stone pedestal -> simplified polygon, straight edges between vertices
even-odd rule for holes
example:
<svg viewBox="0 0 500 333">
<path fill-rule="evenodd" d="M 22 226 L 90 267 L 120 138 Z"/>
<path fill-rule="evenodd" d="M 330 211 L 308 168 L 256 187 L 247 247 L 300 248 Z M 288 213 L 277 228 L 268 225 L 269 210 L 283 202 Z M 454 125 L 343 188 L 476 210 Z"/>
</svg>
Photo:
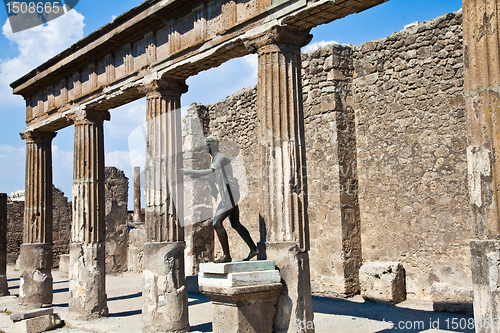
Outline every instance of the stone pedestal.
<svg viewBox="0 0 500 333">
<path fill-rule="evenodd" d="M 379 303 L 387 303 L 396 304 L 406 300 L 405 270 L 400 262 L 369 262 L 360 267 L 359 276 L 361 287 L 361 294 L 364 299 Z"/>
<path fill-rule="evenodd" d="M 185 286 L 184 263 L 184 251 L 185 245 L 183 241 L 177 242 L 166 242 L 144 243 L 144 250 L 143 274 L 144 290 L 143 294 L 144 300 L 142 315 L 144 324 L 143 328 L 143 332 L 186 332 L 190 330 L 188 318 L 188 298 Z"/>
<path fill-rule="evenodd" d="M 200 291 L 211 299 L 213 306 L 213 332 L 244 332 L 273 332 L 273 324 L 276 304 L 282 288 L 279 272 L 275 268 L 274 261 L 266 260 L 262 261 L 236 262 L 216 264 L 212 263 L 200 263 L 200 274 L 199 279 Z"/>
<path fill-rule="evenodd" d="M 53 292 L 52 294 L 53 280 L 51 271 L 53 260 L 52 244 L 22 244 L 20 247 L 20 268 L 21 274 L 19 292 L 19 304 L 29 307 L 38 307 L 51 305 L 53 300 Z"/>
<path fill-rule="evenodd" d="M 500 332 L 500 323 L 499 319 L 500 313 L 500 294 L 498 288 L 500 281 L 500 269 L 499 265 L 500 259 L 500 241 L 496 240 L 475 240 L 470 242 L 471 252 L 471 266 L 474 297 L 473 306 L 475 322 L 475 328 L 477 333 L 495 332 Z"/>
<path fill-rule="evenodd" d="M 62 254 L 61 256 L 60 254 L 59 267 L 59 277 L 64 278 L 68 278 L 69 276 L 70 258 L 69 254 Z"/>
<path fill-rule="evenodd" d="M 73 319 L 84 320 L 96 318 L 108 315 L 107 298 L 105 288 L 105 247 L 103 242 L 87 244 L 81 243 L 73 243 L 70 245 L 69 290 L 70 296 L 69 303 L 70 317 Z"/>
</svg>

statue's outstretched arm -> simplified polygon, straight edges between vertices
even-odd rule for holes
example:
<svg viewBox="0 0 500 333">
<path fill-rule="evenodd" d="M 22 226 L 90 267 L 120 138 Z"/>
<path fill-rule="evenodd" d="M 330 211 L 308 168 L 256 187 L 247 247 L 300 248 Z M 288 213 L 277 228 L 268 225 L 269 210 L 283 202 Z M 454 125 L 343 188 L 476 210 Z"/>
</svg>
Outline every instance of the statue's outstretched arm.
<svg viewBox="0 0 500 333">
<path fill-rule="evenodd" d="M 197 178 L 207 176 L 214 172 L 214 169 L 197 170 L 193 170 L 182 168 L 180 170 L 183 175 L 188 175 L 192 178 Z"/>
</svg>

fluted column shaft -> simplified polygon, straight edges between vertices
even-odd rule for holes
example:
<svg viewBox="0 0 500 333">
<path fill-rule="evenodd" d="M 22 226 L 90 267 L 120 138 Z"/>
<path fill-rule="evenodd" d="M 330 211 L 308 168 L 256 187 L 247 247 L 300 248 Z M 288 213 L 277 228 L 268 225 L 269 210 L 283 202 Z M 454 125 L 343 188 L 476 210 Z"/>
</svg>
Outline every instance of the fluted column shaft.
<svg viewBox="0 0 500 333">
<path fill-rule="evenodd" d="M 147 144 L 145 178 L 146 226 L 147 240 L 157 242 L 169 242 L 184 241 L 183 227 L 179 223 L 179 217 L 182 217 L 182 206 L 176 207 L 174 203 L 182 199 L 182 187 L 177 185 L 183 180 L 179 170 L 182 166 L 182 143 L 180 101 L 181 94 L 188 89 L 183 80 L 159 80 L 148 87 L 147 100 L 147 127 L 146 140 Z"/>
<path fill-rule="evenodd" d="M 258 85 L 257 94 L 258 138 L 260 149 L 261 171 L 262 186 L 260 195 L 262 204 L 260 214 L 266 225 L 268 241 L 273 242 L 281 242 L 285 241 L 296 242 L 302 251 L 309 251 L 309 234 L 307 212 L 306 151 L 304 140 L 304 118 L 302 98 L 301 65 L 301 54 L 299 45 L 283 44 L 273 44 L 261 47 L 258 51 Z"/>
<path fill-rule="evenodd" d="M 31 131 L 20 135 L 26 142 L 25 202 L 23 234 L 23 243 L 20 250 L 21 272 L 19 303 L 26 306 L 35 307 L 51 304 L 53 297 L 51 268 L 53 263 L 52 250 L 52 166 L 51 143 L 56 134 L 52 132 Z"/>
<path fill-rule="evenodd" d="M 105 175 L 104 134 L 103 121 L 111 119 L 108 112 L 81 110 L 76 113 L 74 120 L 74 175 L 72 193 L 73 191 L 73 221 L 71 231 L 70 258 L 70 294 L 69 309 L 71 318 L 83 320 L 108 315 L 105 284 Z"/>
<path fill-rule="evenodd" d="M 147 109 L 147 128 L 146 139 L 147 145 L 145 173 L 146 233 L 147 241 L 144 245 L 143 274 L 144 283 L 143 332 L 168 332 L 189 331 L 187 292 L 185 286 L 184 257 L 184 229 L 182 225 L 182 201 L 183 197 L 181 169 L 182 167 L 182 141 L 180 99 L 182 93 L 188 90 L 183 80 L 170 78 L 153 82 L 146 87 Z M 161 284 L 156 281 L 166 281 Z"/>
<path fill-rule="evenodd" d="M 75 118 L 74 131 L 75 140 L 74 144 L 73 197 L 73 227 L 71 230 L 71 241 L 77 243 L 83 243 L 87 244 L 105 242 L 105 189 L 104 185 L 105 179 L 104 133 L 103 124 L 103 120 L 109 120 L 109 113 L 93 112 L 87 111 Z"/>
<path fill-rule="evenodd" d="M 474 312 L 477 333 L 494 332 L 500 332 L 498 317 L 500 313 L 500 297 L 497 287 L 500 283 L 498 261 L 500 257 L 500 202 L 499 198 L 500 182 L 500 37 L 500 3 L 495 0 L 463 0 L 464 59 L 465 69 L 464 92 L 467 115 L 467 134 L 468 186 L 473 218 L 473 231 L 477 240 L 471 241 L 471 265 L 474 294 Z"/>
<path fill-rule="evenodd" d="M 302 98 L 301 55 L 300 47 L 308 43 L 312 36 L 306 31 L 291 30 L 285 27 L 277 27 L 249 46 L 257 49 L 258 57 L 257 111 L 258 123 L 257 131 L 260 159 L 260 168 L 261 184 L 259 196 L 260 206 L 260 225 L 265 227 L 265 231 L 261 226 L 261 237 L 266 239 L 265 244 L 259 242 L 259 247 L 264 250 L 268 259 L 274 260 L 287 287 L 283 288 L 277 303 L 273 329 L 278 332 L 314 332 L 303 325 L 297 325 L 297 321 L 312 322 L 313 318 L 309 266 L 309 231 L 307 209 L 307 187 L 306 148 L 304 138 L 304 115 Z"/>
</svg>

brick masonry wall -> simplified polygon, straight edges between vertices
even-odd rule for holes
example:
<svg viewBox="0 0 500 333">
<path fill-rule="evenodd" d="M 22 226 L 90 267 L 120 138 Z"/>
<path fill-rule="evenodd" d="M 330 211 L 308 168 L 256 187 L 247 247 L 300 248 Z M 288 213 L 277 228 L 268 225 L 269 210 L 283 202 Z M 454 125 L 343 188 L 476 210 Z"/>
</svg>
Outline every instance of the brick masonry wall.
<svg viewBox="0 0 500 333">
<path fill-rule="evenodd" d="M 356 112 L 359 186 L 359 195 L 362 224 L 363 261 L 398 260 L 405 266 L 408 297 L 428 297 L 433 281 L 459 285 L 469 284 L 471 275 L 468 239 L 473 238 L 467 186 L 466 122 L 463 90 L 462 13 L 452 13 L 407 29 L 383 39 L 354 47 L 354 108 Z"/>
</svg>

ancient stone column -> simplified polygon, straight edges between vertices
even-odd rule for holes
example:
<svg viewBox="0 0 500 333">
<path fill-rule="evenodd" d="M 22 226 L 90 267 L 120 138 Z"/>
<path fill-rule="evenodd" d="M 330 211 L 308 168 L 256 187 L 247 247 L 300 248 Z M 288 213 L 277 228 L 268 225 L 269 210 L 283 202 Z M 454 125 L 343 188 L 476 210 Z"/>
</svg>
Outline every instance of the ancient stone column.
<svg viewBox="0 0 500 333">
<path fill-rule="evenodd" d="M 56 134 L 52 132 L 43 132 L 34 131 L 21 134 L 26 143 L 26 165 L 25 188 L 25 201 L 23 235 L 23 243 L 20 248 L 20 255 L 21 275 L 19 297 L 19 303 L 24 306 L 35 307 L 52 304 L 53 296 L 52 278 L 51 271 L 53 261 L 52 216 L 52 166 L 51 143 Z"/>
<path fill-rule="evenodd" d="M 75 128 L 74 155 L 73 202 L 73 221 L 71 231 L 69 281 L 70 279 L 70 293 L 69 308 L 71 317 L 84 320 L 107 315 L 108 311 L 105 286 L 105 166 L 103 121 L 111 119 L 108 112 L 88 110 L 77 111 L 74 121 Z"/>
<path fill-rule="evenodd" d="M 140 167 L 134 167 L 134 206 L 133 221 L 136 222 L 141 222 L 141 194 L 140 173 Z"/>
<path fill-rule="evenodd" d="M 0 296 L 4 296 L 9 295 L 6 270 L 7 262 L 7 193 L 0 193 Z"/>
<path fill-rule="evenodd" d="M 298 322 L 303 323 L 313 320 L 309 265 L 309 235 L 307 209 L 306 150 L 304 139 L 304 118 L 302 98 L 301 65 L 301 54 L 300 47 L 308 43 L 311 37 L 308 32 L 290 30 L 286 28 L 276 28 L 254 44 L 258 52 L 258 73 L 257 104 L 258 126 L 257 130 L 260 158 L 262 187 L 260 189 L 260 215 L 261 225 L 265 225 L 265 231 L 261 230 L 267 238 L 265 244 L 260 244 L 261 249 L 265 246 L 267 258 L 276 262 L 285 285 L 278 301 L 274 325 L 276 332 L 297 332 L 308 325 L 297 325 Z"/>
<path fill-rule="evenodd" d="M 467 115 L 468 144 L 467 148 L 469 192 L 473 217 L 473 230 L 477 240 L 471 241 L 471 260 L 474 295 L 474 313 L 476 325 L 476 332 L 500 332 L 500 295 L 497 287 L 500 283 L 500 270 L 498 264 L 500 257 L 500 230 L 499 226 L 500 216 L 500 202 L 499 198 L 500 180 L 500 135 L 500 84 L 499 9 L 497 0 L 463 0 L 463 13 L 465 80 L 465 87 L 464 91 Z"/>
<path fill-rule="evenodd" d="M 184 229 L 180 222 L 182 218 L 182 188 L 181 183 L 183 179 L 179 170 L 182 166 L 182 143 L 180 101 L 180 95 L 188 90 L 183 80 L 171 79 L 157 80 L 146 87 L 147 109 L 147 130 L 146 137 L 147 145 L 145 175 L 146 231 L 147 242 L 144 246 L 143 277 L 144 281 L 143 332 L 172 331 L 189 331 L 188 312 L 188 300 L 185 285 L 184 258 Z"/>
</svg>

